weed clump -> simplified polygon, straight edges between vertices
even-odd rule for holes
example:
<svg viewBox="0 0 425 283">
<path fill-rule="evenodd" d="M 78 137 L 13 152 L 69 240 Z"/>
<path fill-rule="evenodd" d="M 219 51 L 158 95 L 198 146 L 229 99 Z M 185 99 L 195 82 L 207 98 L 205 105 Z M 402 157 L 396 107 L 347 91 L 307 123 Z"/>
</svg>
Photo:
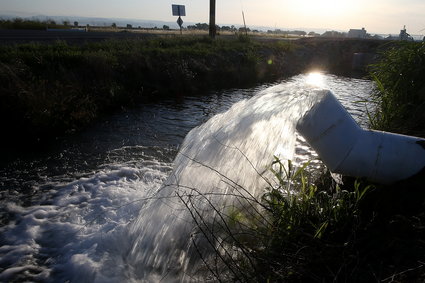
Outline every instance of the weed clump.
<svg viewBox="0 0 425 283">
<path fill-rule="evenodd" d="M 220 212 L 220 225 L 216 218 L 214 224 L 209 227 L 206 220 L 201 225 L 206 237 L 220 239 L 220 249 L 215 249 L 220 255 L 220 260 L 204 261 L 218 281 L 234 280 L 244 282 L 391 282 L 395 281 L 408 282 L 418 282 L 425 278 L 425 244 L 423 240 L 425 236 L 425 193 L 417 187 L 420 177 L 390 186 L 374 185 L 362 180 L 352 179 L 345 179 L 343 184 L 334 183 L 327 172 L 314 180 L 309 173 L 307 164 L 295 170 L 290 162 L 286 165 L 276 158 L 271 170 L 278 183 L 267 188 L 261 198 L 256 199 L 240 196 L 239 204 Z M 400 189 L 407 193 L 404 198 L 400 197 Z M 219 270 L 231 270 L 230 274 L 225 272 L 212 272 Z M 216 229 L 221 225 L 227 229 Z M 251 205 L 240 205 L 247 202 Z"/>
<path fill-rule="evenodd" d="M 425 82 L 424 78 L 425 66 L 425 44 L 416 42 L 400 42 L 389 48 L 381 54 L 381 58 L 379 62 L 372 66 L 371 74 L 378 87 L 373 97 L 377 106 L 377 110 L 372 117 L 371 124 L 372 128 L 425 137 L 424 125 L 425 121 Z"/>
</svg>

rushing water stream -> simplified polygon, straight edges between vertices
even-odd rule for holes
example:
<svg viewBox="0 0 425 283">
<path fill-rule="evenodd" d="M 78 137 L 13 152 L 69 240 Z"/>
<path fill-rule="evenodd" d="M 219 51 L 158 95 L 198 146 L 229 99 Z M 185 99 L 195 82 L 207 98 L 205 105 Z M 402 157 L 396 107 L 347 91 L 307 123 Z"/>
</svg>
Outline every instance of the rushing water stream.
<svg viewBox="0 0 425 283">
<path fill-rule="evenodd" d="M 274 155 L 300 161 L 312 159 L 316 156 L 294 131 L 294 121 L 313 104 L 317 87 L 330 88 L 360 124 L 366 124 L 364 103 L 355 103 L 367 99 L 373 88 L 373 83 L 365 80 L 338 77 L 331 75 L 301 75 L 275 85 L 264 85 L 253 89 L 231 90 L 200 97 L 188 97 L 178 103 L 174 101 L 145 105 L 113 116 L 78 136 L 65 140 L 48 154 L 23 158 L 7 163 L 0 170 L 1 218 L 0 237 L 0 281 L 105 282 L 165 281 L 188 281 L 192 272 L 200 267 L 199 253 L 208 253 L 197 248 L 205 239 L 193 235 L 193 224 L 187 208 L 196 206 L 197 210 L 206 213 L 205 202 L 221 205 L 232 200 L 236 185 L 246 188 L 262 188 L 264 179 L 260 175 L 270 163 Z M 188 195 L 201 197 L 205 201 L 187 202 Z M 242 193 L 257 194 L 254 189 Z M 194 128 L 183 142 L 185 136 Z"/>
</svg>

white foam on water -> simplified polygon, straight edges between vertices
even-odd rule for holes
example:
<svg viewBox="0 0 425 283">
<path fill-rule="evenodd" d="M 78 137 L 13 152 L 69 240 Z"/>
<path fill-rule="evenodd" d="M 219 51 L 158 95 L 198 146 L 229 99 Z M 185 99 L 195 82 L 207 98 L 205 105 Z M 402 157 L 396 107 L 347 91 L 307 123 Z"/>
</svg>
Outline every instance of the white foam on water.
<svg viewBox="0 0 425 283">
<path fill-rule="evenodd" d="M 2 246 L 0 248 L 0 281 L 5 282 L 13 280 L 63 282 L 125 282 L 125 268 L 121 255 L 126 246 L 128 225 L 151 196 L 161 185 L 171 170 L 171 164 L 150 160 L 138 162 L 140 167 L 129 167 L 125 164 L 110 166 L 88 178 L 83 178 L 67 184 L 55 184 L 46 194 L 44 202 L 30 207 L 21 207 L 11 203 L 4 203 L 12 221 L 0 228 Z"/>
</svg>

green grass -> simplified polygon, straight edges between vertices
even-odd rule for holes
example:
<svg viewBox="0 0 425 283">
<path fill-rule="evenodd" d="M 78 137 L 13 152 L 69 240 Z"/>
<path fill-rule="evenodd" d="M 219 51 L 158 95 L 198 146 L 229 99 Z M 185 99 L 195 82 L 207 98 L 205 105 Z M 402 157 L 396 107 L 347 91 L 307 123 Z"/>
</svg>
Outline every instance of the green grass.
<svg viewBox="0 0 425 283">
<path fill-rule="evenodd" d="M 192 95 L 211 89 L 250 86 L 260 82 L 270 81 L 285 75 L 287 69 L 283 55 L 293 48 L 288 44 L 262 43 L 238 40 L 212 40 L 208 38 L 182 37 L 165 38 L 159 37 L 148 40 L 115 40 L 79 45 L 70 45 L 60 41 L 53 44 L 44 44 L 34 43 L 0 47 L 0 120 L 3 126 L 9 133 L 11 144 L 25 136 L 26 141 L 52 137 L 77 130 L 89 124 L 98 117 L 122 107 L 128 107 L 142 101 L 179 98 L 188 94 Z M 269 54 L 279 52 L 274 59 L 272 64 L 268 64 Z"/>
<path fill-rule="evenodd" d="M 378 88 L 374 96 L 374 100 L 377 105 L 377 111 L 373 116 L 371 120 L 372 127 L 376 129 L 384 130 L 425 137 L 425 131 L 424 127 L 425 119 L 425 81 L 424 77 L 425 69 L 425 44 L 421 42 L 401 42 L 394 45 L 381 54 L 381 60 L 372 67 L 371 77 L 376 81 Z"/>
<path fill-rule="evenodd" d="M 382 281 L 393 276 L 397 279 L 420 278 L 425 274 L 424 262 L 425 258 L 424 227 L 424 194 L 418 186 L 411 181 L 390 187 L 386 186 L 373 185 L 367 182 L 354 179 L 346 179 L 344 185 L 332 184 L 323 186 L 323 180 L 309 180 L 304 167 L 291 174 L 273 171 L 279 180 L 279 186 L 271 189 L 263 196 L 272 225 L 265 228 L 274 232 L 264 240 L 268 244 L 258 255 L 262 269 L 260 281 L 269 280 L 273 282 L 288 281 L 334 281 L 367 282 Z M 292 192 L 288 190 L 288 184 L 295 184 Z M 400 190 L 409 195 L 400 198 Z M 280 169 L 284 166 L 278 161 Z"/>
<path fill-rule="evenodd" d="M 391 186 L 372 185 L 366 181 L 346 178 L 343 184 L 336 184 L 325 171 L 320 177 L 312 178 L 308 164 L 297 169 L 276 159 L 270 169 L 273 173 L 277 185 L 270 185 L 260 197 L 255 198 L 242 193 L 237 197 L 230 195 L 236 200 L 233 206 L 224 209 L 209 201 L 209 208 L 203 207 L 200 212 L 194 204 L 186 206 L 191 211 L 199 230 L 193 233 L 202 233 L 210 240 L 209 244 L 219 256 L 203 257 L 205 265 L 217 281 L 258 282 L 419 282 L 425 278 L 425 194 L 421 177 Z M 216 212 L 214 219 L 203 218 L 203 210 Z"/>
</svg>

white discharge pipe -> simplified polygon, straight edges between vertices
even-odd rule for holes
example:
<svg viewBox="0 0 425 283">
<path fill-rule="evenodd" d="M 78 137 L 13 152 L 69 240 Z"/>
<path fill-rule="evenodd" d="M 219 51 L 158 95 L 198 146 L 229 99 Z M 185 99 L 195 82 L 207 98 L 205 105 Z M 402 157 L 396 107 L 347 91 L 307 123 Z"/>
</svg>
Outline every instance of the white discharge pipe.
<svg viewBox="0 0 425 283">
<path fill-rule="evenodd" d="M 359 126 L 331 92 L 327 90 L 317 92 L 322 97 L 319 102 L 300 119 L 297 124 L 297 130 L 313 148 L 331 172 L 356 177 L 364 177 L 377 183 L 388 184 L 409 178 L 423 170 L 425 166 L 425 140 L 421 138 L 371 130 L 364 130 Z"/>
</svg>

